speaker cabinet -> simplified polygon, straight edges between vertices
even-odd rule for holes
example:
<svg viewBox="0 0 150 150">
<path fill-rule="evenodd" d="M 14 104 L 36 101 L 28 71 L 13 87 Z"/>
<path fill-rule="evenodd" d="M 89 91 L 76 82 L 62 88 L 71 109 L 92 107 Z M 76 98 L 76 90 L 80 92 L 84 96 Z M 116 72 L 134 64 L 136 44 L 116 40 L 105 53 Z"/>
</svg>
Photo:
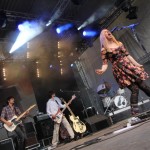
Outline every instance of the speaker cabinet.
<svg viewBox="0 0 150 150">
<path fill-rule="evenodd" d="M 28 123 L 24 123 L 24 125 L 26 132 L 27 137 L 25 145 L 26 150 L 27 149 L 33 149 L 41 146 L 40 145 L 40 144 L 37 139 L 36 132 L 34 125 L 32 122 L 26 122 Z"/>
<path fill-rule="evenodd" d="M 25 149 L 32 149 L 40 147 L 40 143 L 38 141 L 35 133 L 29 133 L 31 134 L 27 134 L 26 145 Z"/>
<path fill-rule="evenodd" d="M 14 141 L 10 138 L 2 140 L 0 142 L 0 150 L 15 150 L 13 142 Z"/>
<path fill-rule="evenodd" d="M 37 133 L 38 140 L 40 140 L 51 137 L 52 136 L 53 136 L 54 123 L 53 122 L 51 119 L 45 119 L 47 120 L 43 120 L 36 123 L 35 126 Z"/>
<path fill-rule="evenodd" d="M 0 140 L 2 140 L 8 138 L 7 132 L 5 128 L 3 127 L 1 128 L 0 129 Z"/>
<path fill-rule="evenodd" d="M 97 131 L 105 128 L 109 126 L 110 124 L 110 120 L 108 119 L 109 118 L 103 115 L 99 114 L 100 115 L 95 115 L 91 117 L 85 119 L 85 122 L 86 120 L 88 130 L 93 131 L 91 132 L 96 132 Z"/>
</svg>

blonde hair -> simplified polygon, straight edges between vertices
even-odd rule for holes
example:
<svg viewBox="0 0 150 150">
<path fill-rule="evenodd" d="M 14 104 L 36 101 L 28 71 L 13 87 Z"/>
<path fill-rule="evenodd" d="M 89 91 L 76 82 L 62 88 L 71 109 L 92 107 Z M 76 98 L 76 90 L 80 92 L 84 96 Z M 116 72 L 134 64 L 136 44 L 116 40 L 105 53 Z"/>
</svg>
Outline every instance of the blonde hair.
<svg viewBox="0 0 150 150">
<path fill-rule="evenodd" d="M 107 50 L 109 50 L 108 41 L 105 35 L 105 30 L 106 30 L 108 29 L 103 29 L 100 34 L 100 41 L 101 49 L 104 48 Z M 118 45 L 120 46 L 122 44 L 120 42 L 116 40 L 116 39 L 112 34 L 112 41 Z"/>
</svg>

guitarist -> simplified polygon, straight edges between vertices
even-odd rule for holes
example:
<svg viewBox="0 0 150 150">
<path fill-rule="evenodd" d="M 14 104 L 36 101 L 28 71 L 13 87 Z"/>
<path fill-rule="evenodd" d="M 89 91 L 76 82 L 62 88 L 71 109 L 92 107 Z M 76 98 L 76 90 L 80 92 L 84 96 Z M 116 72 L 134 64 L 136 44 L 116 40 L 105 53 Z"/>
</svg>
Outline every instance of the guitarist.
<svg viewBox="0 0 150 150">
<path fill-rule="evenodd" d="M 60 99 L 59 98 L 55 96 L 55 92 L 53 91 L 49 91 L 49 98 L 50 98 L 47 103 L 47 112 L 51 119 L 52 118 L 54 120 L 58 114 L 58 113 L 62 113 L 61 112 L 60 108 L 65 108 L 66 106 L 62 104 Z M 60 123 L 58 123 L 54 121 L 53 139 L 52 140 L 52 148 L 58 147 L 57 146 L 57 145 L 59 142 L 59 135 Z M 70 138 L 70 141 L 74 139 L 74 133 L 70 125 L 65 116 L 63 116 L 61 122 L 67 130 L 69 134 Z M 71 100 L 75 99 L 75 96 L 72 96 Z"/>
<path fill-rule="evenodd" d="M 11 96 L 7 98 L 7 103 L 8 105 L 4 107 L 3 107 L 1 115 L 1 121 L 6 124 L 8 125 L 6 126 L 12 126 L 13 123 L 12 122 L 8 122 L 8 120 L 12 119 L 14 115 L 15 116 L 16 115 L 17 116 L 21 114 L 21 112 L 19 108 L 14 105 L 15 104 L 15 100 L 13 96 Z M 8 130 L 8 136 L 13 138 L 14 141 L 17 146 L 18 143 L 18 147 L 17 150 L 24 150 L 25 148 L 25 141 L 26 137 L 25 130 L 23 124 L 20 124 L 20 126 L 19 124 L 13 132 L 9 132 Z M 16 140 L 17 138 L 17 142 Z"/>
</svg>

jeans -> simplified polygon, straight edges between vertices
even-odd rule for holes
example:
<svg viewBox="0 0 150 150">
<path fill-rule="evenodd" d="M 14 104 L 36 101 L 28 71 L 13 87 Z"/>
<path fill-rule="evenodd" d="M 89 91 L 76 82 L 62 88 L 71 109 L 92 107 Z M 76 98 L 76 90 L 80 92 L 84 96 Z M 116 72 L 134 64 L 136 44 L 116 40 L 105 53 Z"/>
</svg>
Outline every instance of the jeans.
<svg viewBox="0 0 150 150">
<path fill-rule="evenodd" d="M 13 132 L 8 132 L 8 136 L 12 138 L 14 142 L 15 146 L 15 149 L 18 150 L 25 150 L 25 141 L 27 137 L 26 136 L 25 130 L 23 126 L 20 125 L 19 124 Z"/>
</svg>

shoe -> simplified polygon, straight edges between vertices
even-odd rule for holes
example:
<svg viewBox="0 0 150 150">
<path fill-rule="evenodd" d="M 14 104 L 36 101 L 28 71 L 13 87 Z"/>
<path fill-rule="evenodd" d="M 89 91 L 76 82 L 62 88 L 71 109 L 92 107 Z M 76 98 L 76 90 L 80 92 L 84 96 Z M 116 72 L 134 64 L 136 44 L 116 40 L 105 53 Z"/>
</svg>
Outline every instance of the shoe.
<svg viewBox="0 0 150 150">
<path fill-rule="evenodd" d="M 65 138 L 65 143 L 69 143 L 75 140 L 75 138 L 70 139 L 72 138 L 67 138 L 66 140 Z"/>
<path fill-rule="evenodd" d="M 48 150 L 52 150 L 56 148 L 58 146 L 56 145 L 51 145 L 53 146 L 50 146 L 49 145 Z"/>
<path fill-rule="evenodd" d="M 133 117 L 129 119 L 128 118 L 128 123 L 132 125 L 140 122 L 142 120 L 138 117 Z"/>
</svg>

